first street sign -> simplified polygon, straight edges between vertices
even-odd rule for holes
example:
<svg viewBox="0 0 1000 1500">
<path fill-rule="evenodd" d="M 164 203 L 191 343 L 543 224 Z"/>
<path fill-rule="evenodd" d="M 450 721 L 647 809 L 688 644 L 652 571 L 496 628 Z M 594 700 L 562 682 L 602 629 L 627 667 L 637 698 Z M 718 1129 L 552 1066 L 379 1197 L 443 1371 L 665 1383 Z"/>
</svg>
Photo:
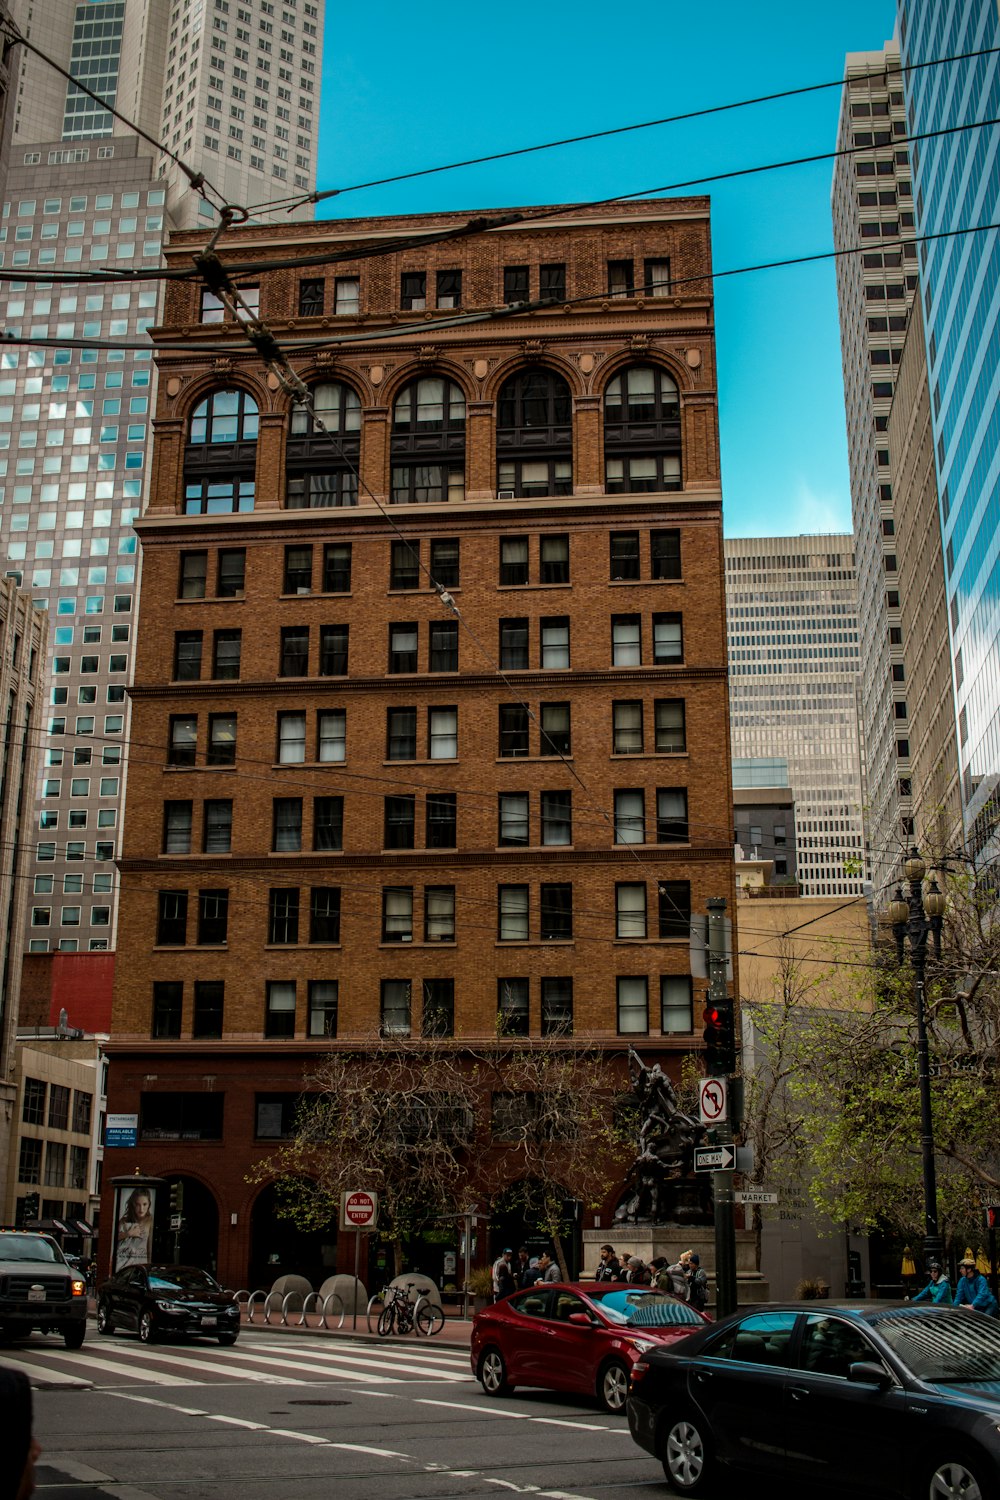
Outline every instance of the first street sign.
<svg viewBox="0 0 1000 1500">
<path fill-rule="evenodd" d="M 696 1172 L 719 1171 L 733 1171 L 736 1166 L 736 1149 L 734 1145 L 727 1144 L 714 1147 L 696 1147 L 694 1151 L 694 1168 Z"/>
<path fill-rule="evenodd" d="M 378 1206 L 377 1194 L 363 1189 L 352 1192 L 344 1192 L 341 1201 L 341 1228 L 347 1230 L 369 1231 L 375 1228 L 377 1222 Z"/>
</svg>

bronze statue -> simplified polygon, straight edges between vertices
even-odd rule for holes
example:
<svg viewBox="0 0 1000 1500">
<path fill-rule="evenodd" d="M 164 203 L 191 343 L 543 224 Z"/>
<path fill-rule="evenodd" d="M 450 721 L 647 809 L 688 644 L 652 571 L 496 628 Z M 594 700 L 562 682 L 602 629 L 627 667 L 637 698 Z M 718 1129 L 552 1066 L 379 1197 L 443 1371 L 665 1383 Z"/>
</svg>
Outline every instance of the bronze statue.
<svg viewBox="0 0 1000 1500">
<path fill-rule="evenodd" d="M 704 1127 L 681 1110 L 675 1088 L 660 1064 L 646 1065 L 632 1047 L 627 1054 L 633 1095 L 641 1121 L 638 1138 L 638 1152 L 630 1172 L 629 1186 L 615 1214 L 616 1222 L 647 1223 L 703 1223 L 711 1221 L 711 1203 L 708 1179 L 699 1184 L 693 1173 L 693 1152 L 704 1133 Z"/>
</svg>

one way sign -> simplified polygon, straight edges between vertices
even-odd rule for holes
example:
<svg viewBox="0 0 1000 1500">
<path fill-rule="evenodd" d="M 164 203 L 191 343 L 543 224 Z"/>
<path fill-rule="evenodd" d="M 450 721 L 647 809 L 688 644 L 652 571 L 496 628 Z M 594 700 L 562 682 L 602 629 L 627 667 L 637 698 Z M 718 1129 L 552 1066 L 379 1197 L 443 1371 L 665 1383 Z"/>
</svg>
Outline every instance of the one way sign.
<svg viewBox="0 0 1000 1500">
<path fill-rule="evenodd" d="M 718 1171 L 723 1170 L 732 1171 L 736 1166 L 736 1149 L 734 1145 L 727 1144 L 714 1147 L 696 1147 L 694 1153 L 694 1168 L 696 1172 Z"/>
</svg>

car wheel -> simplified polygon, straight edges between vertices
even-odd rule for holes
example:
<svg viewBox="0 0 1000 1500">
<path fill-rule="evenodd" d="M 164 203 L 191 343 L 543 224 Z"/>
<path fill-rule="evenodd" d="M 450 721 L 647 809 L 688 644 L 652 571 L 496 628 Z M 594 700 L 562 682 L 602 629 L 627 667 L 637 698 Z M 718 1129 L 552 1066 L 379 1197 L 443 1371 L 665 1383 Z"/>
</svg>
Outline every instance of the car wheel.
<svg viewBox="0 0 1000 1500">
<path fill-rule="evenodd" d="M 114 1334 L 115 1330 L 110 1308 L 107 1302 L 103 1300 L 98 1304 L 97 1313 L 97 1328 L 100 1335 L 109 1336 Z"/>
<path fill-rule="evenodd" d="M 139 1339 L 144 1343 L 150 1343 L 154 1341 L 156 1337 L 156 1330 L 153 1318 L 150 1312 L 144 1311 L 140 1317 L 138 1328 Z"/>
<path fill-rule="evenodd" d="M 69 1349 L 80 1349 L 84 1343 L 86 1332 L 86 1325 L 84 1321 L 72 1324 L 66 1326 L 63 1334 L 65 1347 Z"/>
<path fill-rule="evenodd" d="M 990 1474 L 988 1461 L 981 1455 L 954 1454 L 949 1457 L 935 1461 L 925 1473 L 925 1477 L 916 1490 L 917 1500 L 945 1500 L 949 1497 L 960 1496 L 962 1500 L 997 1500 L 997 1487 Z"/>
<path fill-rule="evenodd" d="M 674 1490 L 680 1495 L 697 1495 L 702 1493 L 710 1480 L 713 1467 L 713 1460 L 701 1420 L 686 1412 L 673 1416 L 667 1429 L 662 1446 L 662 1464 L 666 1478 Z"/>
<path fill-rule="evenodd" d="M 620 1413 L 625 1410 L 629 1384 L 629 1370 L 621 1360 L 610 1360 L 602 1367 L 598 1381 L 598 1396 L 605 1409 L 613 1413 Z"/>
<path fill-rule="evenodd" d="M 221 1346 L 231 1346 L 236 1344 L 239 1333 L 232 1331 L 218 1333 L 218 1341 Z"/>
<path fill-rule="evenodd" d="M 514 1387 L 508 1382 L 505 1362 L 501 1353 L 495 1346 L 489 1346 L 480 1358 L 478 1377 L 485 1393 L 490 1396 L 500 1397 L 512 1394 Z"/>
</svg>

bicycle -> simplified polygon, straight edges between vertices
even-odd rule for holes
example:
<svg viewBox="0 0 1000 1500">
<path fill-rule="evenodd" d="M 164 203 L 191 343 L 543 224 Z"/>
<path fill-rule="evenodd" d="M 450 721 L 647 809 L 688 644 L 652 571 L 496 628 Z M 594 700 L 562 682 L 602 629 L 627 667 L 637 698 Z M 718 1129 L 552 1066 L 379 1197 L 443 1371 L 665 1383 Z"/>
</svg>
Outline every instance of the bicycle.
<svg viewBox="0 0 1000 1500">
<path fill-rule="evenodd" d="M 440 1331 L 444 1323 L 443 1312 L 422 1295 L 413 1302 L 407 1289 L 402 1287 L 386 1287 L 382 1293 L 383 1309 L 378 1319 L 377 1333 L 384 1337 L 393 1334 L 405 1335 L 415 1330 L 418 1335 L 431 1336 Z"/>
</svg>

